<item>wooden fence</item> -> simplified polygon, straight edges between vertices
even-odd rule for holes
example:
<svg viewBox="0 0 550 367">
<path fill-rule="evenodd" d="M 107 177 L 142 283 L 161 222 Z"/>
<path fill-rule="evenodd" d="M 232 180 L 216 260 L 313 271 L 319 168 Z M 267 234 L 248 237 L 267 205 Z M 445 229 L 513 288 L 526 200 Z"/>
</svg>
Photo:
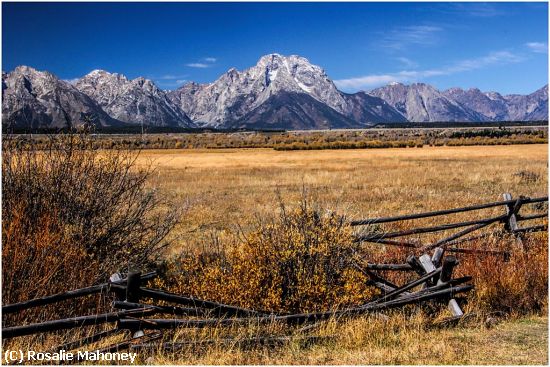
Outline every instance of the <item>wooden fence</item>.
<svg viewBox="0 0 550 367">
<path fill-rule="evenodd" d="M 548 197 L 533 199 L 521 196 L 513 200 L 510 194 L 504 194 L 504 201 L 459 208 L 414 214 L 352 221 L 351 226 L 360 226 L 413 220 L 423 218 L 444 216 L 464 212 L 471 212 L 502 206 L 504 214 L 492 217 L 392 232 L 378 232 L 358 235 L 355 241 L 410 247 L 411 253 L 403 264 L 368 264 L 366 268 L 356 265 L 370 277 L 370 284 L 380 288 L 382 295 L 359 307 L 321 312 L 288 315 L 248 309 L 144 287 L 145 283 L 157 274 L 152 273 L 129 272 L 124 279 L 120 273 L 113 274 L 108 282 L 84 288 L 3 306 L 1 311 L 6 315 L 94 294 L 113 294 L 112 312 L 68 318 L 17 326 L 2 327 L 3 339 L 109 323 L 117 323 L 114 328 L 57 347 L 55 351 L 61 350 L 70 351 L 98 341 L 118 333 L 129 332 L 128 337 L 124 342 L 112 345 L 100 351 L 118 351 L 130 349 L 161 348 L 173 350 L 195 343 L 209 343 L 214 341 L 165 342 L 159 343 L 163 330 L 181 328 L 196 328 L 283 323 L 289 325 L 300 325 L 336 317 L 351 317 L 434 300 L 447 303 L 452 315 L 447 321 L 456 321 L 463 317 L 463 312 L 454 296 L 472 290 L 471 277 L 453 278 L 453 270 L 460 263 L 454 254 L 445 256 L 445 252 L 481 254 L 498 254 L 502 252 L 483 249 L 461 249 L 455 245 L 471 239 L 464 236 L 493 224 L 503 224 L 503 229 L 519 239 L 529 232 L 548 230 L 545 223 L 520 228 L 518 223 L 547 217 L 547 212 L 521 216 L 519 210 L 526 205 L 538 203 L 547 210 Z M 392 240 L 414 235 L 465 228 L 431 243 L 414 243 L 409 240 Z M 393 284 L 376 271 L 409 271 L 417 278 L 402 285 Z M 270 336 L 239 340 L 235 343 L 255 345 L 278 344 L 291 340 L 291 336 L 277 337 Z M 300 337 L 309 342 L 319 338 L 305 335 Z M 157 315 L 165 315 L 161 318 L 152 318 Z"/>
</svg>

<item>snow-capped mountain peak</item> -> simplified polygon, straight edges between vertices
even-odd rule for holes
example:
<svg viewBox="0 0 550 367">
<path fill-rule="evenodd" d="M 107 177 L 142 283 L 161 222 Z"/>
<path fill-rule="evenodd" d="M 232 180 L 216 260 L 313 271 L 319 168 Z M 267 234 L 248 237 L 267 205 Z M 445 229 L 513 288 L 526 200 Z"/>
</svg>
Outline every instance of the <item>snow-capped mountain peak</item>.
<svg viewBox="0 0 550 367">
<path fill-rule="evenodd" d="M 262 104 L 272 96 L 281 93 L 290 93 L 305 94 L 341 113 L 346 113 L 351 109 L 345 99 L 321 67 L 312 64 L 305 58 L 296 55 L 284 56 L 276 53 L 272 53 L 261 57 L 255 65 L 245 70 L 241 71 L 232 68 L 211 84 L 196 86 L 186 85 L 170 94 L 170 98 L 186 111 L 193 120 L 202 122 L 204 126 L 219 126 L 225 122 L 243 117 L 246 113 Z M 193 94 L 193 98 L 188 98 L 189 91 Z"/>
</svg>

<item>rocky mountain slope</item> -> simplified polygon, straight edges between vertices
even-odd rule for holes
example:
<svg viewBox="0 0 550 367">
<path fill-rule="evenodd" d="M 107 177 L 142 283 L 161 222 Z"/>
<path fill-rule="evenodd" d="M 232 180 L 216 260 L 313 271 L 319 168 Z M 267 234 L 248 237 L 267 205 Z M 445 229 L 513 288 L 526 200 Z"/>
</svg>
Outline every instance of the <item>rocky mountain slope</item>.
<svg viewBox="0 0 550 367">
<path fill-rule="evenodd" d="M 508 95 L 504 97 L 507 101 L 508 111 L 508 120 L 548 120 L 548 84 L 542 88 L 528 95 Z"/>
<path fill-rule="evenodd" d="M 95 70 L 80 79 L 75 84 L 76 88 L 98 102 L 107 113 L 114 118 L 124 122 L 154 126 L 191 127 L 193 123 L 182 110 L 168 99 L 166 93 L 158 88 L 152 81 L 141 77 L 129 81 L 123 74 L 111 73 L 101 70 Z"/>
<path fill-rule="evenodd" d="M 489 120 L 485 116 L 467 107 L 442 93 L 432 86 L 422 83 L 415 83 L 410 85 L 406 85 L 399 83 L 393 83 L 386 86 L 369 91 L 370 95 L 383 99 L 400 112 L 409 122 L 481 122 Z"/>
<path fill-rule="evenodd" d="M 503 96 L 496 92 L 482 92 L 476 88 L 465 90 L 458 88 L 453 88 L 443 92 L 447 97 L 460 103 L 464 106 L 481 114 L 489 120 L 496 121 L 523 121 L 546 120 L 548 117 L 548 85 L 528 95 L 509 95 Z"/>
<path fill-rule="evenodd" d="M 307 59 L 296 55 L 284 56 L 277 54 L 270 54 L 260 58 L 256 65 L 241 72 L 232 68 L 213 83 L 200 85 L 195 83 L 190 83 L 170 93 L 169 97 L 199 125 L 217 127 L 242 123 L 245 116 L 262 116 L 262 123 L 271 126 L 287 125 L 299 128 L 320 128 L 327 124 L 322 118 L 316 126 L 310 126 L 312 119 L 329 114 L 333 117 L 328 121 L 329 127 L 363 127 L 370 123 L 393 118 L 398 122 L 405 120 L 391 106 L 378 99 L 353 98 L 339 91 L 323 69 L 310 63 Z M 280 103 L 283 99 L 292 103 L 293 107 L 281 108 Z M 300 115 L 303 119 L 303 127 L 299 124 L 296 116 L 297 108 L 301 110 Z M 302 102 L 308 105 L 300 108 Z M 245 126 L 250 126 L 250 122 L 245 122 Z M 318 102 L 313 104 L 312 99 Z"/>
<path fill-rule="evenodd" d="M 86 122 L 90 122 L 97 126 L 120 126 L 122 123 L 108 115 L 94 100 L 68 83 L 59 79 L 49 72 L 42 72 L 26 66 L 19 66 L 12 72 L 2 74 L 2 122 L 5 128 L 56 128 L 79 127 Z"/>
</svg>

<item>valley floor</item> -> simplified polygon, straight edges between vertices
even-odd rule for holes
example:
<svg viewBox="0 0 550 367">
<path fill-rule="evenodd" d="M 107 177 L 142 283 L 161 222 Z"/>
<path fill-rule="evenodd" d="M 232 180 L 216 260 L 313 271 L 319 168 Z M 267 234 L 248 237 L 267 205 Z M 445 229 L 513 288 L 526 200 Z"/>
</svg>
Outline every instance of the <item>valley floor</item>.
<svg viewBox="0 0 550 367">
<path fill-rule="evenodd" d="M 278 195 L 287 205 L 296 204 L 305 189 L 317 204 L 354 219 L 442 209 L 501 200 L 503 192 L 534 197 L 547 195 L 548 144 L 527 145 L 440 147 L 303 151 L 275 151 L 270 149 L 182 150 L 142 150 L 138 164 L 143 165 L 152 164 L 156 169 L 150 183 L 178 205 L 187 209 L 181 224 L 175 233 L 177 238 L 175 251 L 182 246 L 194 246 L 209 232 L 216 233 L 239 225 L 245 229 L 256 217 L 274 214 L 278 207 Z M 414 224 L 430 224 L 430 218 Z M 465 216 L 457 215 L 457 219 L 467 218 L 468 212 Z"/>
</svg>

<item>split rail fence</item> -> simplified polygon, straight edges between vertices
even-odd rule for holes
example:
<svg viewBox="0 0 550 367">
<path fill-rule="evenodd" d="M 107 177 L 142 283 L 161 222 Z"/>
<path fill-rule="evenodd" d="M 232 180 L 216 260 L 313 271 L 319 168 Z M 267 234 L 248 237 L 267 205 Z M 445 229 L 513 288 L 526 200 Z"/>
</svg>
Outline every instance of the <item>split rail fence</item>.
<svg viewBox="0 0 550 367">
<path fill-rule="evenodd" d="M 155 272 L 145 273 L 130 271 L 125 278 L 119 273 L 113 274 L 108 282 L 49 296 L 2 306 L 3 316 L 68 300 L 95 294 L 112 295 L 112 312 L 61 319 L 16 326 L 2 327 L 3 340 L 35 334 L 106 324 L 116 323 L 113 328 L 58 346 L 55 351 L 63 350 L 68 351 L 83 347 L 119 333 L 127 333 L 127 340 L 99 350 L 105 352 L 159 348 L 174 351 L 193 344 L 232 343 L 243 345 L 266 345 L 279 344 L 294 340 L 296 336 L 260 337 L 236 340 L 227 339 L 178 342 L 162 342 L 163 331 L 169 329 L 218 327 L 280 323 L 291 325 L 309 324 L 335 317 L 351 317 L 362 314 L 375 313 L 412 304 L 431 302 L 447 304 L 453 316 L 449 318 L 450 322 L 461 319 L 464 314 L 455 296 L 473 289 L 470 276 L 453 278 L 453 270 L 460 263 L 455 255 L 444 255 L 448 252 L 497 255 L 505 252 L 482 249 L 458 248 L 457 244 L 481 238 L 488 233 L 467 237 L 465 236 L 494 224 L 499 224 L 520 242 L 526 234 L 538 231 L 547 231 L 547 223 L 519 227 L 519 223 L 547 218 L 548 197 L 530 198 L 521 196 L 514 200 L 510 194 L 504 194 L 504 201 L 415 214 L 351 221 L 352 227 L 414 220 L 422 218 L 446 216 L 457 213 L 478 211 L 490 208 L 503 207 L 502 214 L 486 218 L 390 232 L 376 232 L 356 236 L 356 241 L 411 248 L 411 253 L 403 264 L 368 264 L 364 271 L 369 275 L 371 284 L 382 290 L 380 296 L 363 305 L 352 308 L 313 313 L 291 314 L 277 314 L 244 308 L 172 293 L 143 286 L 151 279 L 156 276 Z M 402 285 L 395 285 L 383 277 L 379 271 L 410 271 L 417 278 Z M 412 242 L 404 238 L 413 235 L 446 231 L 464 228 L 453 234 L 429 243 Z M 521 215 L 519 210 L 533 203 L 539 211 L 533 214 Z M 320 338 L 306 335 L 300 338 L 309 342 Z M 308 330 L 307 326 L 300 330 Z"/>
</svg>

